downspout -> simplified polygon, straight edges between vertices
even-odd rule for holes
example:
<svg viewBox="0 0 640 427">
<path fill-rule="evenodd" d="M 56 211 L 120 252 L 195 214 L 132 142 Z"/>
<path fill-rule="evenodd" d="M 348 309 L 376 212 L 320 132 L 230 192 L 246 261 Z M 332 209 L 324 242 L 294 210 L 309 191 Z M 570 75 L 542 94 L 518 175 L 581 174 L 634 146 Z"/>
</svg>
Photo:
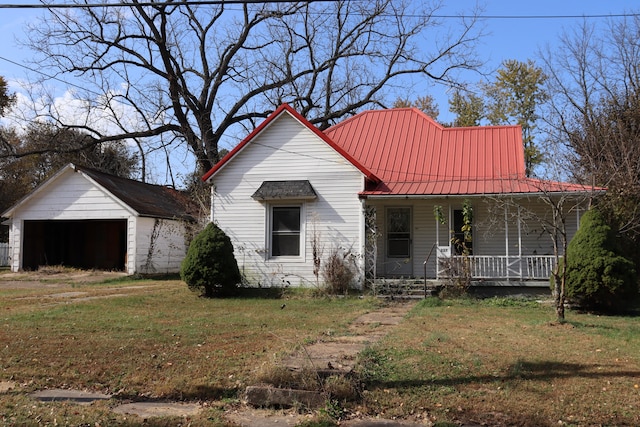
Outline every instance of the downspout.
<svg viewBox="0 0 640 427">
<path fill-rule="evenodd" d="M 436 279 L 440 280 L 439 279 L 439 262 L 440 254 L 439 249 L 440 245 L 439 240 L 439 228 L 440 222 L 439 218 L 435 218 L 436 226 L 436 243 L 437 247 L 436 254 L 436 267 L 435 265 Z"/>
</svg>

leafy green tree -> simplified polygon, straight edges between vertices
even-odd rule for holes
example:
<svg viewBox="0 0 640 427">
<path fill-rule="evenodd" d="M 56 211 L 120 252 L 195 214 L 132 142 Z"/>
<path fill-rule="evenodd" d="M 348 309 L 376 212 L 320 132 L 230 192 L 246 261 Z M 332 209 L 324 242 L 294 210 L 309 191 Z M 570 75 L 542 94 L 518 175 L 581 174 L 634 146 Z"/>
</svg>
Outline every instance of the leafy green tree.
<svg viewBox="0 0 640 427">
<path fill-rule="evenodd" d="M 0 117 L 4 116 L 6 111 L 15 101 L 15 95 L 9 93 L 8 89 L 8 85 L 5 79 L 0 75 Z"/>
<path fill-rule="evenodd" d="M 432 96 L 427 94 L 423 96 L 419 97 L 412 101 L 407 98 L 399 98 L 394 102 L 393 107 L 396 108 L 416 108 L 422 111 L 430 117 L 436 121 L 439 114 L 439 109 L 437 104 Z"/>
<path fill-rule="evenodd" d="M 71 163 L 95 169 L 121 177 L 131 178 L 137 170 L 137 157 L 131 154 L 124 143 L 114 142 L 99 144 L 87 143 L 89 137 L 82 132 L 73 129 L 59 128 L 51 124 L 34 122 L 23 134 L 10 129 L 0 130 L 0 137 L 3 142 L 0 147 L 0 213 L 8 208 L 65 165 Z M 51 146 L 56 146 L 57 153 L 50 150 Z"/>
<path fill-rule="evenodd" d="M 566 282 L 567 296 L 578 303 L 582 308 L 610 312 L 622 309 L 637 296 L 638 290 L 637 280 L 634 263 L 622 255 L 615 230 L 606 221 L 599 209 L 593 208 L 584 214 L 581 220 L 580 227 L 567 247 L 566 262 Z"/>
<path fill-rule="evenodd" d="M 495 81 L 484 86 L 484 90 L 487 97 L 486 110 L 486 117 L 492 125 L 517 124 L 522 126 L 527 177 L 531 175 L 535 166 L 541 163 L 543 159 L 542 154 L 534 140 L 536 125 L 538 118 L 538 107 L 549 98 L 544 88 L 544 84 L 547 78 L 541 68 L 537 67 L 533 61 L 522 62 L 515 60 L 508 60 L 502 63 L 503 68 L 499 69 Z"/>
<path fill-rule="evenodd" d="M 459 89 L 454 91 L 453 96 L 449 101 L 449 110 L 456 115 L 453 126 L 460 127 L 480 126 L 481 122 L 484 117 L 484 103 L 483 98 L 469 91 L 463 91 Z"/>
<path fill-rule="evenodd" d="M 241 281 L 241 277 L 234 254 L 234 249 L 230 239 L 217 225 L 210 223 L 192 240 L 186 256 L 181 265 L 181 277 L 192 291 L 200 292 L 205 297 L 227 296 L 233 294 Z"/>
</svg>

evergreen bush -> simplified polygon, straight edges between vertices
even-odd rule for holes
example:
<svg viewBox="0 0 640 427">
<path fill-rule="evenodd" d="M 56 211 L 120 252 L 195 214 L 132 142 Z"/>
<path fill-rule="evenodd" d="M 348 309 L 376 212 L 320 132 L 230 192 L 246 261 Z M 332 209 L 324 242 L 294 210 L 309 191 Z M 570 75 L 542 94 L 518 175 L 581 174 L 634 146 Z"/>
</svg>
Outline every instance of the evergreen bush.
<svg viewBox="0 0 640 427">
<path fill-rule="evenodd" d="M 241 277 L 234 254 L 234 249 L 230 239 L 217 225 L 210 223 L 192 241 L 181 266 L 181 277 L 191 290 L 202 293 L 204 297 L 227 296 L 233 294 L 241 281 Z"/>
<path fill-rule="evenodd" d="M 583 309 L 607 312 L 616 312 L 626 309 L 629 303 L 635 299 L 638 292 L 636 272 L 634 263 L 622 254 L 621 248 L 615 231 L 606 221 L 603 216 L 597 209 L 593 208 L 585 213 L 581 220 L 580 227 L 569 244 L 567 249 L 566 260 L 567 264 L 566 289 L 569 300 L 575 302 Z"/>
</svg>

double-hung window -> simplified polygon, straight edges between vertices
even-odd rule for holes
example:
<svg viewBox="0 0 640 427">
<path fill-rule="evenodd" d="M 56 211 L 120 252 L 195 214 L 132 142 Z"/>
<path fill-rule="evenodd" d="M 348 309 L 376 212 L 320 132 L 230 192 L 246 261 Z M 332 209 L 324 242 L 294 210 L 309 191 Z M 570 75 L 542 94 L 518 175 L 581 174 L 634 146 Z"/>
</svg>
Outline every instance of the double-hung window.
<svg viewBox="0 0 640 427">
<path fill-rule="evenodd" d="M 271 257 L 292 256 L 301 256 L 301 212 L 302 210 L 300 205 L 295 205 L 279 206 L 275 205 L 271 206 L 270 237 Z"/>
<path fill-rule="evenodd" d="M 305 203 L 315 200 L 317 196 L 309 180 L 289 180 L 287 181 L 264 181 L 251 197 L 264 204 L 266 211 L 266 245 L 268 258 L 297 258 L 297 261 L 303 261 L 305 244 L 304 211 Z"/>
</svg>

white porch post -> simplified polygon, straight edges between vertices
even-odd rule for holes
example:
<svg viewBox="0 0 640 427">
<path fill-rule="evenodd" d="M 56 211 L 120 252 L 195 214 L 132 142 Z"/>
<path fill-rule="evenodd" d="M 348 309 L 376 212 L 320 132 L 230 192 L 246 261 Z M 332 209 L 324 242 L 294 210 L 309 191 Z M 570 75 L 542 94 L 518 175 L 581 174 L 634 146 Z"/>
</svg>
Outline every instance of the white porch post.
<svg viewBox="0 0 640 427">
<path fill-rule="evenodd" d="M 439 251 L 440 246 L 439 241 L 439 228 L 440 218 L 435 217 L 436 227 L 436 265 L 435 269 L 436 273 L 436 279 L 439 279 L 439 265 L 440 249 Z"/>
<path fill-rule="evenodd" d="M 520 276 L 520 280 L 524 279 L 523 278 L 522 263 L 522 246 L 521 225 L 521 207 L 522 206 L 518 205 L 517 215 L 518 233 L 518 252 L 519 262 Z"/>
<path fill-rule="evenodd" d="M 368 254 L 367 251 L 366 224 L 366 219 L 367 215 L 366 208 L 366 202 L 365 198 L 360 200 L 361 206 L 361 212 L 359 224 L 359 231 L 358 235 L 359 241 L 359 250 L 362 255 L 358 263 L 358 269 L 362 274 L 360 282 L 360 289 L 364 289 L 366 281 L 367 265 L 367 258 Z"/>
<path fill-rule="evenodd" d="M 508 206 L 506 203 L 504 206 L 505 235 L 505 252 L 506 258 L 505 262 L 506 272 L 507 279 L 509 279 L 509 233 L 508 210 Z"/>
</svg>

